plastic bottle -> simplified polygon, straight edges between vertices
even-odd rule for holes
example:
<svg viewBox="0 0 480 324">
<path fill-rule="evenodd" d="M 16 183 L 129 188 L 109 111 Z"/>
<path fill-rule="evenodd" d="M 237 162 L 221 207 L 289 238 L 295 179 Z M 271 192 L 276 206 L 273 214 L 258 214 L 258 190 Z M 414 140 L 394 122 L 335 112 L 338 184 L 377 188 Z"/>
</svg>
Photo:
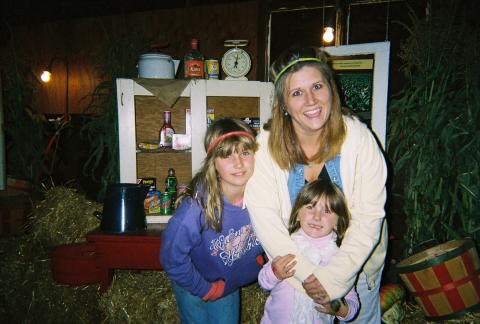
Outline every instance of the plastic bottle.
<svg viewBox="0 0 480 324">
<path fill-rule="evenodd" d="M 171 148 L 172 146 L 172 142 L 173 134 L 175 134 L 175 130 L 171 124 L 171 111 L 164 111 L 163 113 L 163 117 L 164 121 L 159 133 L 159 146 L 165 148 Z"/>
<path fill-rule="evenodd" d="M 172 209 L 174 209 L 175 203 L 177 196 L 177 179 L 175 175 L 175 171 L 173 168 L 169 168 L 167 178 L 166 176 L 165 183 L 165 191 L 169 193 L 171 197 L 171 203 Z"/>
</svg>

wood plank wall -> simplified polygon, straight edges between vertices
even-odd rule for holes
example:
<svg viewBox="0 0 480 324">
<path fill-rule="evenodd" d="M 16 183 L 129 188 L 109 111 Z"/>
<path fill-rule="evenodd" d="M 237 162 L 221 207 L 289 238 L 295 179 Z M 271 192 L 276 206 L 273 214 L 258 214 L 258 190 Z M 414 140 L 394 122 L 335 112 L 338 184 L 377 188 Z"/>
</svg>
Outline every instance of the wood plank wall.
<svg viewBox="0 0 480 324">
<path fill-rule="evenodd" d="M 69 113 L 83 113 L 87 102 L 86 97 L 102 79 L 91 62 L 91 56 L 110 35 L 119 35 L 127 33 L 136 33 L 171 45 L 162 52 L 181 59 L 189 49 L 191 37 L 198 37 L 200 41 L 200 50 L 206 58 L 220 58 L 226 49 L 223 45 L 225 39 L 249 39 L 249 45 L 245 48 L 252 57 L 252 68 L 247 77 L 251 80 L 256 80 L 258 51 L 257 50 L 258 14 L 256 1 L 192 7 L 182 9 L 160 10 L 129 14 L 127 15 L 80 19 L 17 27 L 14 37 L 16 46 L 25 53 L 31 63 L 34 73 L 39 76 L 41 72 L 53 57 L 67 58 L 69 63 Z M 48 114 L 61 114 L 65 112 L 65 65 L 57 61 L 52 68 L 53 72 L 57 77 L 48 84 L 39 83 L 38 97 L 35 106 L 38 111 Z"/>
</svg>

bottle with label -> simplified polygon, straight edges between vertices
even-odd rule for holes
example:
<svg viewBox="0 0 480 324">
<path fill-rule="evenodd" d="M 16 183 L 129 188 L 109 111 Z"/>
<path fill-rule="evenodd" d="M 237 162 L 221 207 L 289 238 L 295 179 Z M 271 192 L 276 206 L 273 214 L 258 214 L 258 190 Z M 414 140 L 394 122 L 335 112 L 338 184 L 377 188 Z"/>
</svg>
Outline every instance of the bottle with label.
<svg viewBox="0 0 480 324">
<path fill-rule="evenodd" d="M 204 75 L 204 58 L 198 49 L 198 41 L 196 38 L 192 38 L 191 43 L 191 50 L 185 55 L 184 60 L 184 75 L 186 79 L 194 79 L 192 78 L 202 79 Z"/>
<path fill-rule="evenodd" d="M 175 171 L 173 168 L 169 168 L 167 178 L 166 176 L 165 183 L 165 191 L 169 193 L 170 194 L 171 202 L 172 209 L 174 209 L 175 203 L 177 196 L 177 179 L 175 175 Z"/>
<path fill-rule="evenodd" d="M 210 127 L 210 126 L 214 120 L 215 116 L 214 109 L 209 107 L 207 109 L 207 128 Z"/>
<path fill-rule="evenodd" d="M 173 134 L 175 134 L 175 130 L 171 124 L 171 111 L 164 111 L 163 113 L 163 117 L 164 121 L 159 133 L 160 140 L 159 141 L 159 146 L 162 147 L 167 148 L 171 148 L 172 146 L 172 142 Z"/>
</svg>

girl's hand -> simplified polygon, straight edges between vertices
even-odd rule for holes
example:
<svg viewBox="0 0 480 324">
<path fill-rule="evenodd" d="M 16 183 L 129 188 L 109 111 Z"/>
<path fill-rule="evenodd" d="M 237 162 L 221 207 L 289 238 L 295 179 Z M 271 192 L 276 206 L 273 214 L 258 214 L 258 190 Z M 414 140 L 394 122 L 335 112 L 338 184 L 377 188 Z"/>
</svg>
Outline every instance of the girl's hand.
<svg viewBox="0 0 480 324">
<path fill-rule="evenodd" d="M 328 294 L 324 288 L 318 280 L 312 273 L 302 284 L 308 296 L 313 299 L 315 303 L 323 305 L 329 302 L 330 298 Z"/>
<path fill-rule="evenodd" d="M 225 284 L 224 280 L 218 280 L 216 281 L 211 283 L 211 287 L 210 289 L 205 296 L 202 297 L 203 301 L 212 301 L 216 300 L 222 296 L 224 291 L 225 285 Z"/>
<path fill-rule="evenodd" d="M 295 256 L 291 254 L 288 254 L 284 256 L 277 256 L 272 262 L 272 268 L 273 272 L 275 275 L 279 280 L 283 280 L 285 279 L 293 276 L 295 272 L 294 267 L 296 265 L 296 261 L 294 260 Z"/>
</svg>

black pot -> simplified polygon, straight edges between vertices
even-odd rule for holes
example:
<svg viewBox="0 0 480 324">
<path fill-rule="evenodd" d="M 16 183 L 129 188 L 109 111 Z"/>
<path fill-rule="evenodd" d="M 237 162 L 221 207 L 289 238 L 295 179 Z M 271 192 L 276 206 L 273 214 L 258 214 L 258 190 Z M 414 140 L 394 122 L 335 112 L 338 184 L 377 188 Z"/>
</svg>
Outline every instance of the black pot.
<svg viewBox="0 0 480 324">
<path fill-rule="evenodd" d="M 97 211 L 93 214 L 101 221 L 100 227 L 102 231 L 112 233 L 118 233 L 137 232 L 146 229 L 146 217 L 144 207 L 144 201 L 150 186 L 127 183 L 117 183 L 108 186 L 104 202 L 102 214 Z"/>
</svg>

